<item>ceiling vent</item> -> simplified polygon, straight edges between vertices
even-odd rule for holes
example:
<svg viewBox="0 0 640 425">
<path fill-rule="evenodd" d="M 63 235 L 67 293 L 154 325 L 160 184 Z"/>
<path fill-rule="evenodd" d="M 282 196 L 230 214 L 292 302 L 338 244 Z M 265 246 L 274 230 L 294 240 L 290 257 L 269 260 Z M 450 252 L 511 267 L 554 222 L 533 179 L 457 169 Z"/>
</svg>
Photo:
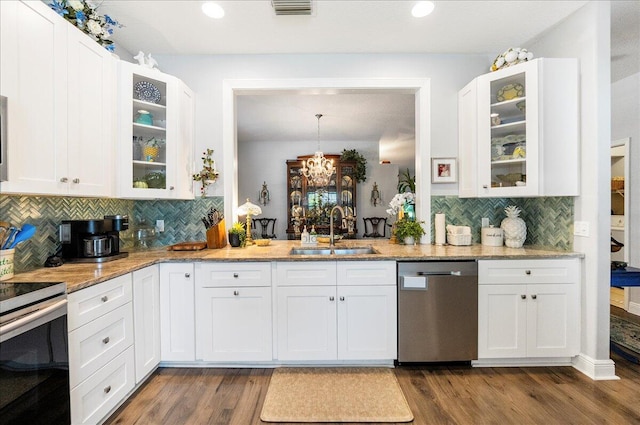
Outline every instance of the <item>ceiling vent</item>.
<svg viewBox="0 0 640 425">
<path fill-rule="evenodd" d="M 311 0 L 272 0 L 271 3 L 276 15 L 312 15 L 312 9 Z"/>
</svg>

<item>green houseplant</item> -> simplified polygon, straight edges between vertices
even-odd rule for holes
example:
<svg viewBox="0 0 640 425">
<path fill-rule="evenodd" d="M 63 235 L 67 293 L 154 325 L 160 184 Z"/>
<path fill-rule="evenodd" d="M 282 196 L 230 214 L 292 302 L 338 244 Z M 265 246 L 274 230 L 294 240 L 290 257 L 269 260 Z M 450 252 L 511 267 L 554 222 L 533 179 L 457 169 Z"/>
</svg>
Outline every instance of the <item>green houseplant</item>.
<svg viewBox="0 0 640 425">
<path fill-rule="evenodd" d="M 219 173 L 215 167 L 215 162 L 212 158 L 213 151 L 215 150 L 207 148 L 202 157 L 203 165 L 202 169 L 197 173 L 192 175 L 193 180 L 201 182 L 201 196 L 205 198 L 207 186 L 214 183 L 218 179 Z"/>
<path fill-rule="evenodd" d="M 229 233 L 229 242 L 232 247 L 244 247 L 246 242 L 246 235 L 245 224 L 238 222 L 234 222 L 228 233 Z"/>
<path fill-rule="evenodd" d="M 354 161 L 356 164 L 354 175 L 355 180 L 358 182 L 362 182 L 366 181 L 366 165 L 367 161 L 358 151 L 354 149 L 350 150 L 344 149 L 341 155 L 340 161 Z"/>
<path fill-rule="evenodd" d="M 396 238 L 403 241 L 407 244 L 407 242 L 411 243 L 415 243 L 426 233 L 422 227 L 423 221 L 413 221 L 405 219 L 401 219 L 395 223 L 396 227 L 395 232 Z M 412 242 L 406 238 L 412 238 L 414 242 Z"/>
</svg>

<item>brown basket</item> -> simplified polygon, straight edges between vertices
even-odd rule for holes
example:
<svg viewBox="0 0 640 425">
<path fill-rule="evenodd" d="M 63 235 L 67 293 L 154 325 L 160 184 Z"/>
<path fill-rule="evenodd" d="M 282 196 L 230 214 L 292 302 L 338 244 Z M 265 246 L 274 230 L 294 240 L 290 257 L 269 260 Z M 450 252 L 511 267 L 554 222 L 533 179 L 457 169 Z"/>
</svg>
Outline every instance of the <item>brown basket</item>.
<svg viewBox="0 0 640 425">
<path fill-rule="evenodd" d="M 226 231 L 225 222 L 223 218 L 217 225 L 210 228 L 206 231 L 207 243 L 207 248 L 212 249 L 217 249 L 225 247 L 227 243 Z"/>
<path fill-rule="evenodd" d="M 611 179 L 611 190 L 623 190 L 624 188 L 624 178 L 613 178 L 615 179 Z"/>
</svg>

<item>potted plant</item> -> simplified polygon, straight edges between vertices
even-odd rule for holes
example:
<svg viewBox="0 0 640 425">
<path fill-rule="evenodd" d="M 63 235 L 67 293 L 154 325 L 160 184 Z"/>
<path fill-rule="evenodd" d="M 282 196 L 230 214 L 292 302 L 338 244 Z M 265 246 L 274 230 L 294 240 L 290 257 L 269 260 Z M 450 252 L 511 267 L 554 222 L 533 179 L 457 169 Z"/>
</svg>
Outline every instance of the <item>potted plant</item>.
<svg viewBox="0 0 640 425">
<path fill-rule="evenodd" d="M 207 186 L 215 182 L 219 176 L 219 172 L 215 168 L 215 162 L 212 157 L 214 150 L 207 148 L 202 157 L 203 164 L 203 168 L 197 173 L 192 176 L 193 180 L 201 182 L 201 195 L 203 198 L 206 194 Z"/>
<path fill-rule="evenodd" d="M 233 247 L 244 247 L 246 242 L 246 232 L 244 224 L 239 222 L 234 222 L 229 232 L 229 244 Z"/>
<path fill-rule="evenodd" d="M 358 151 L 354 149 L 350 150 L 344 149 L 341 155 L 340 161 L 354 161 L 356 164 L 354 175 L 355 180 L 358 182 L 362 182 L 366 181 L 366 165 L 367 161 Z"/>
<path fill-rule="evenodd" d="M 397 239 L 404 241 L 404 243 L 408 245 L 414 244 L 426 233 L 422 227 L 423 221 L 414 221 L 406 219 L 401 219 L 396 222 L 396 226 L 395 233 Z"/>
</svg>

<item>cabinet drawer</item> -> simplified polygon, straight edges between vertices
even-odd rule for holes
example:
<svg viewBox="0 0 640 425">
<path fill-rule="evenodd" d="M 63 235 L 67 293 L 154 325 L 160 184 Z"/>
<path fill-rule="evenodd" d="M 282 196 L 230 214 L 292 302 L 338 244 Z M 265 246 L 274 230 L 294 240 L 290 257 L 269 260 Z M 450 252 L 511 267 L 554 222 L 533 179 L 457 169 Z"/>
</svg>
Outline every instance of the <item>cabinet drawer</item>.
<svg viewBox="0 0 640 425">
<path fill-rule="evenodd" d="M 521 283 L 525 284 L 532 283 L 571 283 L 578 282 L 579 278 L 579 259 L 543 259 L 539 260 L 484 260 L 478 261 L 479 284 L 508 284 Z"/>
<path fill-rule="evenodd" d="M 129 348 L 99 370 L 93 375 L 71 391 L 71 416 L 73 424 L 97 424 L 115 407 L 120 403 L 123 399 L 134 387 L 134 353 L 133 346 Z"/>
<path fill-rule="evenodd" d="M 267 262 L 245 262 L 241 263 L 196 263 L 196 285 L 199 287 L 230 287 L 247 286 L 258 287 L 271 285 L 271 263 Z"/>
<path fill-rule="evenodd" d="M 337 279 L 338 285 L 396 285 L 396 263 L 393 261 L 337 261 Z"/>
<path fill-rule="evenodd" d="M 73 388 L 114 358 L 127 348 L 133 344 L 133 329 L 132 304 L 128 303 L 96 320 L 69 333 L 69 359 L 70 387 Z"/>
<path fill-rule="evenodd" d="M 68 327 L 69 331 L 73 330 L 91 321 L 108 312 L 112 311 L 117 308 L 132 300 L 132 280 L 130 273 L 69 294 L 68 299 Z"/>
<path fill-rule="evenodd" d="M 277 286 L 301 286 L 336 285 L 337 274 L 336 271 L 336 262 L 332 261 L 323 262 L 323 261 L 305 261 L 301 262 L 278 262 L 276 265 Z"/>
</svg>

